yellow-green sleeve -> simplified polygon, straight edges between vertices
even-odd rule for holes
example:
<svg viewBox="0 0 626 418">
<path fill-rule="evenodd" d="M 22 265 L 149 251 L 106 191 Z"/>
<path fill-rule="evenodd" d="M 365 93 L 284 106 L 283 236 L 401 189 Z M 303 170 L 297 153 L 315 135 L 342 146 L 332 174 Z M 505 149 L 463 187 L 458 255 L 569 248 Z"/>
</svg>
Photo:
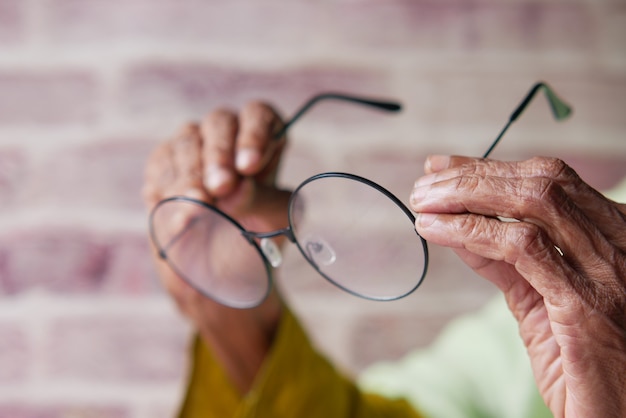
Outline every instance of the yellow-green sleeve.
<svg viewBox="0 0 626 418">
<path fill-rule="evenodd" d="M 351 380 L 341 373 L 323 356 L 314 349 L 302 328 L 289 310 L 285 310 L 274 344 L 250 392 L 244 396 L 238 394 L 223 370 L 202 341 L 196 337 L 193 349 L 193 366 L 186 397 L 180 414 L 180 418 L 206 418 L 221 417 L 249 418 L 256 417 L 289 418 L 303 416 L 311 418 L 372 418 L 377 417 L 400 418 L 416 418 L 420 417 L 405 400 L 386 398 L 379 395 L 361 392 Z"/>
</svg>

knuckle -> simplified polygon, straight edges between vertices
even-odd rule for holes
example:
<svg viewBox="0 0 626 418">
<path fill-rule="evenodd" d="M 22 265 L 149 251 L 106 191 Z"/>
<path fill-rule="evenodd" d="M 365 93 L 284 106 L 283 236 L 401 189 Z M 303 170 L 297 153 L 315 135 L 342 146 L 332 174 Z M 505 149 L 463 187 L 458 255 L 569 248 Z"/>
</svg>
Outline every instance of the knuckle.
<svg viewBox="0 0 626 418">
<path fill-rule="evenodd" d="M 203 122 L 203 126 L 205 129 L 214 130 L 221 133 L 231 131 L 236 129 L 237 123 L 237 118 L 235 114 L 231 110 L 224 108 L 218 108 L 206 116 Z"/>
<path fill-rule="evenodd" d="M 172 163 L 172 148 L 171 143 L 165 142 L 154 149 L 148 157 L 144 172 L 144 183 L 152 183 L 159 184 L 166 180 L 170 180 L 172 169 L 173 171 Z"/>
<path fill-rule="evenodd" d="M 480 222 L 473 216 L 464 216 L 460 221 L 459 225 L 459 229 L 464 236 L 468 236 L 475 235 L 477 230 L 479 229 L 477 224 Z"/>
<path fill-rule="evenodd" d="M 178 139 L 179 138 L 185 138 L 191 136 L 192 136 L 198 132 L 198 124 L 194 122 L 187 122 L 181 126 L 178 133 L 174 138 L 174 140 Z"/>
<path fill-rule="evenodd" d="M 510 236 L 511 244 L 513 248 L 518 249 L 527 254 L 533 257 L 546 252 L 549 247 L 545 235 L 537 225 L 529 223 L 523 222 L 515 225 L 511 230 L 513 231 Z"/>
<path fill-rule="evenodd" d="M 542 177 L 540 178 L 524 178 L 521 182 L 519 193 L 526 202 L 534 207 L 564 208 L 568 198 L 566 193 L 559 183 L 552 178 Z"/>
<path fill-rule="evenodd" d="M 480 241 L 484 239 L 491 239 L 493 232 L 493 228 L 485 217 L 474 215 L 468 215 L 463 217 L 460 221 L 459 229 L 463 235 L 475 241 Z"/>
<path fill-rule="evenodd" d="M 197 126 L 191 125 L 187 125 L 181 130 L 180 134 L 175 137 L 172 143 L 173 151 L 177 154 L 182 154 L 187 155 L 196 153 L 201 146 L 201 138 L 198 133 Z"/>
<path fill-rule="evenodd" d="M 276 113 L 272 107 L 272 106 L 265 102 L 261 101 L 251 101 L 244 105 L 241 111 L 242 117 L 248 118 L 259 121 L 265 124 L 271 124 L 277 117 Z"/>
<path fill-rule="evenodd" d="M 479 175 L 473 174 L 468 174 L 457 177 L 457 181 L 456 188 L 458 190 L 462 190 L 472 192 L 476 191 L 480 185 L 481 182 L 484 177 Z"/>
<path fill-rule="evenodd" d="M 278 132 L 283 125 L 283 121 L 271 105 L 264 102 L 255 101 L 247 103 L 242 111 L 241 116 L 242 130 L 244 130 L 249 138 L 244 138 L 245 141 L 259 141 L 261 142 L 269 140 L 274 134 Z"/>
<path fill-rule="evenodd" d="M 545 177 L 556 180 L 573 178 L 577 177 L 575 171 L 566 163 L 561 159 L 549 157 L 535 157 L 530 160 L 531 167 L 533 167 L 536 175 Z"/>
<path fill-rule="evenodd" d="M 465 174 L 475 175 L 484 178 L 491 176 L 499 176 L 499 177 L 511 175 L 515 175 L 518 171 L 518 162 L 511 162 L 499 161 L 488 159 L 478 159 L 478 160 L 467 163 L 460 167 L 461 172 Z"/>
<path fill-rule="evenodd" d="M 484 176 L 486 175 L 486 167 L 483 161 L 476 163 L 469 163 L 465 164 L 460 167 L 460 172 L 467 175 Z"/>
</svg>

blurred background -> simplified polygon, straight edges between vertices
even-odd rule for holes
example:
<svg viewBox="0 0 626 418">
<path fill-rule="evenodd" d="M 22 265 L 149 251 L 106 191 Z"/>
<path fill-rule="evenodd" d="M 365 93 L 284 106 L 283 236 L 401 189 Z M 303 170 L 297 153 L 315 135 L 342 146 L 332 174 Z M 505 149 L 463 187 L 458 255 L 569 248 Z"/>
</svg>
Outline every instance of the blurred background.
<svg viewBox="0 0 626 418">
<path fill-rule="evenodd" d="M 146 215 L 140 196 L 144 163 L 151 149 L 174 133 L 178 127 L 222 104 L 236 109 L 252 98 L 268 100 L 287 116 L 313 94 L 328 90 L 402 101 L 405 112 L 394 116 L 335 102 L 322 103 L 294 127 L 280 182 L 293 187 L 312 174 L 330 170 L 354 172 L 382 183 L 406 202 L 414 180 L 423 173 L 422 163 L 428 153 L 482 154 L 534 81 L 545 80 L 575 109 L 571 120 L 555 123 L 543 98 L 538 96 L 491 156 L 503 159 L 523 159 L 533 155 L 558 156 L 572 165 L 592 186 L 608 190 L 626 174 L 626 0 L 431 0 L 291 0 L 0 0 L 0 417 L 46 417 L 160 418 L 173 416 L 183 390 L 189 329 L 159 285 L 149 258 Z M 451 317 L 475 310 L 495 294 L 494 288 L 471 273 L 446 249 L 431 247 L 431 270 L 420 290 L 405 299 L 391 303 L 363 301 L 339 291 L 315 274 L 294 251 L 288 251 L 279 286 L 312 334 L 316 344 L 346 370 L 355 374 L 374 361 L 399 358 L 410 349 L 428 344 Z"/>
</svg>

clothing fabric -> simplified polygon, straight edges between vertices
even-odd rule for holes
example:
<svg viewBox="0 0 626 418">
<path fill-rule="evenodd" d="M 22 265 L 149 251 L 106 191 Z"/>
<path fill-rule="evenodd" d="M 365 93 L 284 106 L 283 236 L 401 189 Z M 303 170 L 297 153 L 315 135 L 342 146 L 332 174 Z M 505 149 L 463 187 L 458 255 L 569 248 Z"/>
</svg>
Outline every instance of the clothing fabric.
<svg viewBox="0 0 626 418">
<path fill-rule="evenodd" d="M 186 397 L 180 414 L 180 418 L 262 418 L 292 418 L 296 417 L 321 418 L 420 418 L 407 401 L 360 391 L 354 382 L 339 371 L 323 356 L 314 349 L 302 328 L 289 310 L 285 309 L 274 344 L 250 392 L 243 396 L 238 393 L 220 365 L 200 338 L 196 337 L 193 346 L 193 366 Z"/>
</svg>

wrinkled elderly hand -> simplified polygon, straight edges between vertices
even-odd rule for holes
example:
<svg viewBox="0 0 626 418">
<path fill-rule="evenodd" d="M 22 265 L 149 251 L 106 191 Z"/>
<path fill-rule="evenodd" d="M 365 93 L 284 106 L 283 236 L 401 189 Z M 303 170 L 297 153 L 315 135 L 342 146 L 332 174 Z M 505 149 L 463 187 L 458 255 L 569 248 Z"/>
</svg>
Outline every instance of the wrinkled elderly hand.
<svg viewBox="0 0 626 418">
<path fill-rule="evenodd" d="M 411 195 L 411 207 L 419 213 L 416 222 L 417 231 L 430 242 L 454 248 L 463 261 L 503 291 L 509 306 L 519 324 L 520 332 L 530 357 L 537 384 L 545 402 L 556 417 L 625 417 L 626 410 L 626 206 L 609 200 L 583 182 L 574 171 L 560 160 L 537 158 L 522 162 L 502 162 L 462 157 L 433 156 L 426 161 L 426 175 L 417 181 Z M 506 222 L 500 218 L 512 218 L 520 222 Z"/>
<path fill-rule="evenodd" d="M 275 140 L 274 135 L 282 126 L 282 121 L 274 110 L 266 104 L 254 102 L 245 106 L 239 114 L 222 109 L 212 112 L 199 124 L 188 124 L 171 140 L 158 147 L 149 158 L 146 169 L 144 195 L 146 206 L 151 210 L 161 199 L 179 195 L 190 197 L 215 205 L 244 225 L 253 225 L 256 231 L 280 229 L 287 225 L 287 204 L 290 193 L 276 188 L 275 179 L 286 138 Z M 175 274 L 166 262 L 157 257 L 154 250 L 157 268 L 164 285 L 185 315 L 192 320 L 202 337 L 210 346 L 239 390 L 244 393 L 248 390 L 270 347 L 281 315 L 281 301 L 274 290 L 260 307 L 243 310 L 229 308 L 212 301 L 199 293 Z M 247 259 L 232 260 L 233 257 L 246 258 L 232 251 L 227 254 L 230 264 L 248 265 Z M 263 270 L 258 273 L 266 278 Z"/>
</svg>

